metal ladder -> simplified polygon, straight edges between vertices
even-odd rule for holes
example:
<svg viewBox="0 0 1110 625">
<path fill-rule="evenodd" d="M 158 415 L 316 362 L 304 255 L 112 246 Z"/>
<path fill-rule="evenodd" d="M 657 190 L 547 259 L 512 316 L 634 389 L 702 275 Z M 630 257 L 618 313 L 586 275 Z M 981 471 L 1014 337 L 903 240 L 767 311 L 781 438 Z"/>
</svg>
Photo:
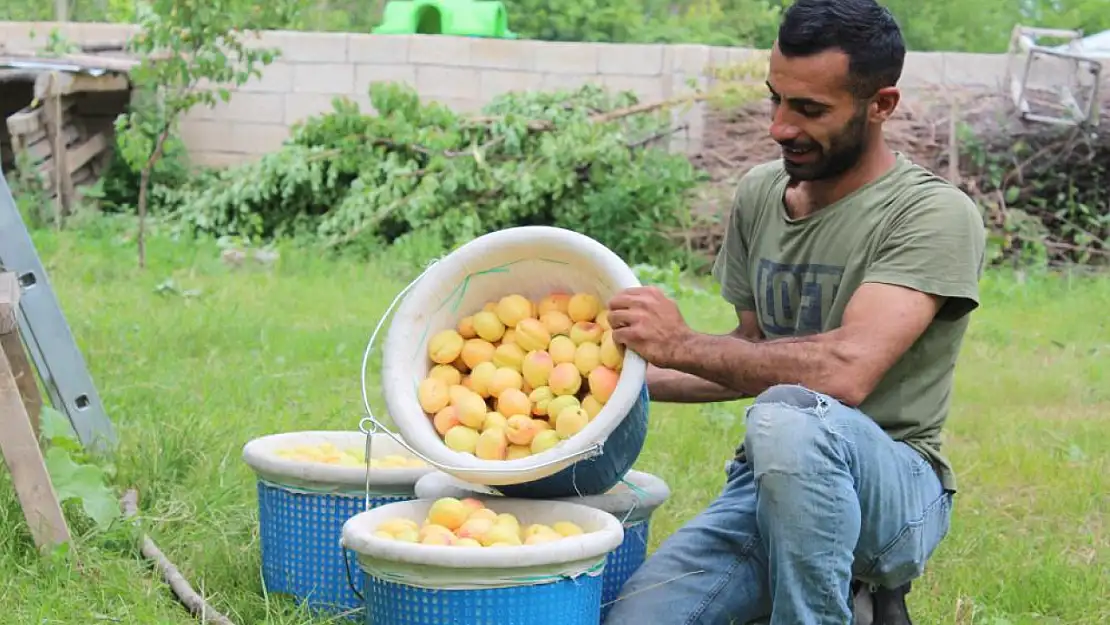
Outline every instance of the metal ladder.
<svg viewBox="0 0 1110 625">
<path fill-rule="evenodd" d="M 66 415 L 83 446 L 91 451 L 108 452 L 118 443 L 113 426 L 105 411 L 81 353 L 76 343 L 17 207 L 4 173 L 0 168 L 0 268 L 17 274 L 21 291 L 18 314 L 19 332 L 51 401 L 52 407 Z"/>
</svg>

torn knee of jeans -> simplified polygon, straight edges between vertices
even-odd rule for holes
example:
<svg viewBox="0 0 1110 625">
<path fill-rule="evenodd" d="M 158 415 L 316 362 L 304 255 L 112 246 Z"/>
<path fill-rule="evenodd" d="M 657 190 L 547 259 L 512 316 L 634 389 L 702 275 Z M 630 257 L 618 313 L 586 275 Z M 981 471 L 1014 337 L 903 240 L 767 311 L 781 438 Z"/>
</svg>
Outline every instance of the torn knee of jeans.
<svg viewBox="0 0 1110 625">
<path fill-rule="evenodd" d="M 826 400 L 820 395 L 804 386 L 793 384 L 781 384 L 770 387 L 758 395 L 753 402 L 753 406 L 763 404 L 777 404 L 803 411 L 816 412 L 823 410 L 826 406 Z"/>
<path fill-rule="evenodd" d="M 772 471 L 791 473 L 811 473 L 829 465 L 827 456 L 833 452 L 830 446 L 829 436 L 823 421 L 812 412 L 782 403 L 761 403 L 749 407 L 744 446 L 757 475 Z"/>
</svg>

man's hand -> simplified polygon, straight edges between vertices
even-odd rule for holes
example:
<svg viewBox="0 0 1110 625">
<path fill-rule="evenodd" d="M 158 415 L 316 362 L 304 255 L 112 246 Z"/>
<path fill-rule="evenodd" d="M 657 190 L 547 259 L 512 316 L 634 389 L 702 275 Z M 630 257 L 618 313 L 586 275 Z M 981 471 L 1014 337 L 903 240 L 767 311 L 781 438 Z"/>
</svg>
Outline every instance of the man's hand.
<svg viewBox="0 0 1110 625">
<path fill-rule="evenodd" d="M 659 288 L 650 286 L 625 289 L 611 298 L 608 303 L 609 313 L 608 319 L 613 332 L 613 339 L 634 351 L 650 363 L 660 367 L 668 367 L 684 344 L 694 333 L 685 321 L 676 303 L 665 296 Z"/>
</svg>

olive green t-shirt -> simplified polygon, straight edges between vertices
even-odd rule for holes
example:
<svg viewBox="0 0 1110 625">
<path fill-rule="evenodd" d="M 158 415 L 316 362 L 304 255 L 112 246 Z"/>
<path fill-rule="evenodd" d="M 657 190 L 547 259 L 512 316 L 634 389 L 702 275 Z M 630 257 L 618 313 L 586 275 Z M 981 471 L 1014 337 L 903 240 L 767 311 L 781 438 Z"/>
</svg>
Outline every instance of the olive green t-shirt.
<svg viewBox="0 0 1110 625">
<path fill-rule="evenodd" d="M 905 441 L 933 463 L 945 488 L 955 491 L 955 477 L 951 464 L 941 452 L 940 434 L 949 410 L 956 361 L 971 313 L 979 304 L 978 283 L 984 264 L 985 228 L 976 204 L 959 189 L 898 153 L 897 164 L 884 175 L 841 200 L 797 221 L 788 216 L 783 200 L 788 178 L 780 160 L 762 164 L 749 171 L 739 183 L 723 243 L 713 269 L 725 299 L 741 310 L 755 311 L 761 333 L 768 339 L 821 333 L 838 327 L 852 294 L 863 282 L 880 282 L 904 286 L 947 298 L 939 314 L 858 408 L 879 424 L 893 439 Z"/>
</svg>

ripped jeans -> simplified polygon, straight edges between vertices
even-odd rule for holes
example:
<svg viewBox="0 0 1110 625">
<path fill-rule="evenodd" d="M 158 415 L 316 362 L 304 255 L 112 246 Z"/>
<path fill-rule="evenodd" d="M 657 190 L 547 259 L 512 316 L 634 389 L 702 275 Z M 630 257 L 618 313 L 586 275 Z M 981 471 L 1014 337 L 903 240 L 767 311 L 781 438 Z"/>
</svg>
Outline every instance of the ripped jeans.
<svg viewBox="0 0 1110 625">
<path fill-rule="evenodd" d="M 868 416 L 829 397 L 799 386 L 781 385 L 764 391 L 748 409 L 744 460 L 731 460 L 727 467 L 727 482 L 718 498 L 697 517 L 666 539 L 624 586 L 604 625 L 745 625 L 752 622 L 768 622 L 772 625 L 848 625 L 852 620 L 850 585 L 852 578 L 894 589 L 920 575 L 928 559 L 948 531 L 953 495 L 944 491 L 931 465 L 915 450 L 890 438 Z"/>
</svg>

